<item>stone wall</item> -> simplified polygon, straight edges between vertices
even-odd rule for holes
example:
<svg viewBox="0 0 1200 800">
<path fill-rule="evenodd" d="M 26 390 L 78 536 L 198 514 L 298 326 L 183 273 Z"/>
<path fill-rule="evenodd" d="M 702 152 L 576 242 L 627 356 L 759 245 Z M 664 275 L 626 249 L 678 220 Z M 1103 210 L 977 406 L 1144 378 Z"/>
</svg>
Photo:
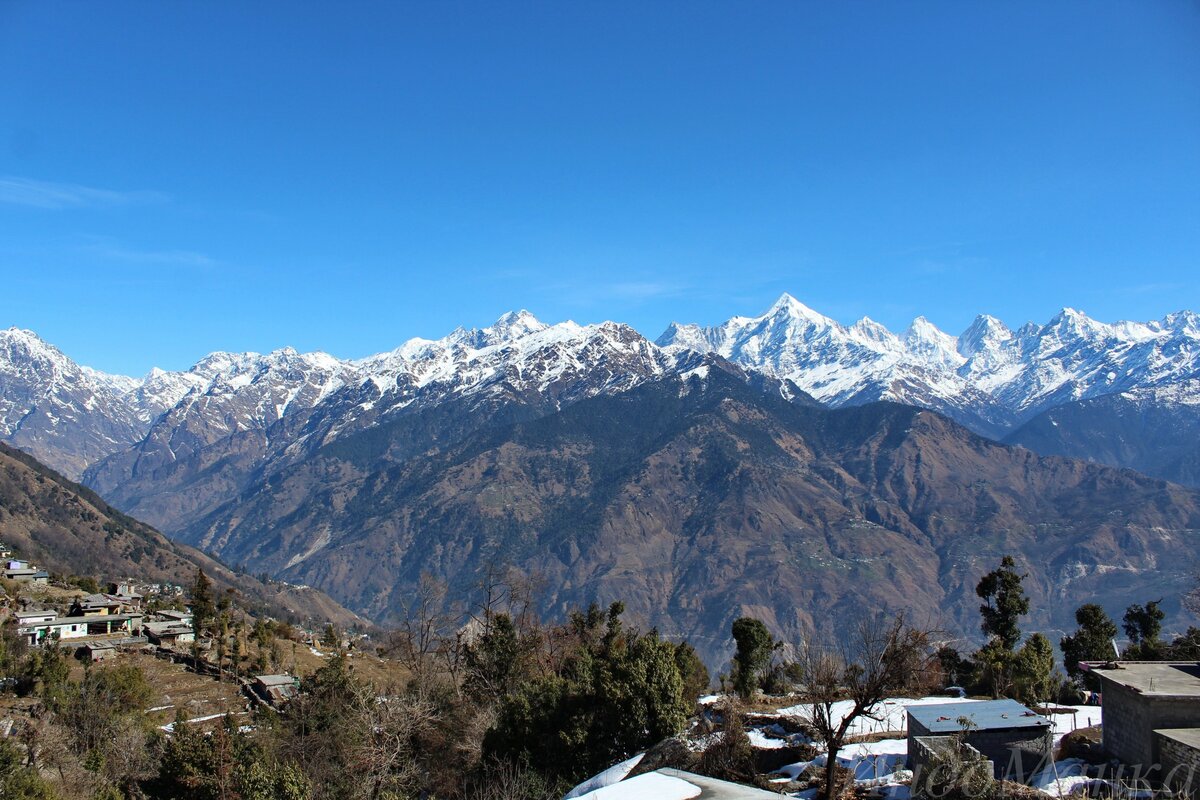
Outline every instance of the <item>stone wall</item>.
<svg viewBox="0 0 1200 800">
<path fill-rule="evenodd" d="M 954 781 L 966 780 L 974 784 L 987 784 L 994 780 L 995 765 L 977 750 L 961 740 L 957 735 L 923 736 L 910 736 L 908 766 L 913 771 L 912 794 L 915 799 L 930 796 L 944 796 L 946 792 L 943 782 L 953 779 L 948 773 L 952 769 L 958 769 L 962 774 L 953 777 Z"/>
<path fill-rule="evenodd" d="M 1161 730 L 1154 732 L 1162 773 L 1162 779 L 1165 785 L 1183 797 L 1192 800 L 1200 800 L 1200 735 L 1194 730 Z"/>
</svg>

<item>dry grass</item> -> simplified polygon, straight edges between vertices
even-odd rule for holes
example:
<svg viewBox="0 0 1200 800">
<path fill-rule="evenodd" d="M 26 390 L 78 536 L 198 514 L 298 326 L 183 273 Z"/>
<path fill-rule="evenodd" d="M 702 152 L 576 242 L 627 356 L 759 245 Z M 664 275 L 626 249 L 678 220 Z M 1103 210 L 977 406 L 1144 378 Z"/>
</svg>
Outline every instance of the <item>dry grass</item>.
<svg viewBox="0 0 1200 800">
<path fill-rule="evenodd" d="M 6 596 L 14 600 L 14 606 L 22 599 L 28 600 L 33 607 L 68 607 L 75 598 L 83 596 L 87 593 L 76 587 L 64 588 L 48 584 L 37 584 L 4 580 L 0 584 Z"/>
<path fill-rule="evenodd" d="M 411 678 L 411 672 L 396 660 L 382 659 L 375 655 L 358 650 L 350 650 L 349 655 L 349 664 L 352 671 L 358 678 L 382 690 L 392 687 L 404 687 Z M 308 645 L 298 642 L 280 640 L 282 655 L 280 669 L 302 677 L 310 675 L 327 663 L 333 653 L 321 648 L 317 648 L 321 655 L 314 654 Z"/>
<path fill-rule="evenodd" d="M 147 717 L 156 725 L 163 725 L 173 721 L 178 710 L 182 709 L 190 718 L 205 717 L 218 714 L 243 712 L 247 709 L 247 701 L 238 684 L 230 680 L 221 681 L 189 671 L 185 666 L 142 652 L 128 652 L 109 662 L 134 665 L 141 668 L 156 695 L 149 706 L 160 710 L 147 712 Z"/>
<path fill-rule="evenodd" d="M 859 743 L 868 743 L 888 740 L 907 739 L 908 735 L 906 731 L 881 731 L 877 732 L 846 737 L 846 744 Z"/>
</svg>

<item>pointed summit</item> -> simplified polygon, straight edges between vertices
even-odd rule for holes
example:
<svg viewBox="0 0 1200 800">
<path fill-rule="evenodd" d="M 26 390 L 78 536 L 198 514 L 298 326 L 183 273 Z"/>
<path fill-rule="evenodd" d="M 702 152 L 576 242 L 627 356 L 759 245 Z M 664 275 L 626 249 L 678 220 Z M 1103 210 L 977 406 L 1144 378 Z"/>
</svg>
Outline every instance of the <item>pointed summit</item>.
<svg viewBox="0 0 1200 800">
<path fill-rule="evenodd" d="M 785 318 L 795 320 L 802 320 L 811 324 L 823 327 L 830 327 L 838 325 L 835 321 L 823 315 L 807 306 L 785 291 L 760 319 L 777 318 Z"/>
<path fill-rule="evenodd" d="M 1063 307 L 1050 321 L 1048 325 L 1052 327 L 1063 323 L 1070 324 L 1078 324 L 1085 319 L 1090 321 L 1085 312 L 1069 307 Z"/>
<path fill-rule="evenodd" d="M 543 330 L 548 327 L 527 310 L 522 309 L 517 311 L 511 311 L 501 316 L 495 323 L 476 332 L 472 343 L 476 347 L 482 347 L 517 340 L 529 334 Z"/>
<path fill-rule="evenodd" d="M 942 338 L 940 337 L 952 338 L 939 329 L 924 316 L 918 316 L 912 322 L 906 332 L 905 338 L 910 340 L 915 339 L 920 339 L 924 340 Z"/>
<path fill-rule="evenodd" d="M 547 326 L 539 320 L 531 313 L 524 309 L 516 311 L 511 311 L 503 315 L 486 330 L 504 331 L 513 334 L 521 335 L 539 330 L 545 329 Z"/>
<path fill-rule="evenodd" d="M 897 349 L 901 346 L 896 336 L 883 325 L 865 316 L 847 328 L 847 332 L 851 339 L 862 344 L 872 350 L 883 352 Z"/>
<path fill-rule="evenodd" d="M 1013 333 L 1003 322 L 992 316 L 984 314 L 978 316 L 958 338 L 957 343 L 957 350 L 963 356 L 969 358 L 982 350 L 993 350 L 1013 338 Z"/>
<path fill-rule="evenodd" d="M 1085 336 L 1107 327 L 1087 316 L 1085 312 L 1069 307 L 1063 307 L 1047 324 L 1040 333 L 1044 335 L 1049 331 L 1057 331 L 1074 336 Z"/>
<path fill-rule="evenodd" d="M 936 366 L 951 369 L 957 368 L 963 361 L 963 357 L 958 353 L 956 339 L 940 330 L 924 316 L 917 316 L 910 325 L 905 335 L 905 343 L 911 353 L 927 363 Z"/>
</svg>

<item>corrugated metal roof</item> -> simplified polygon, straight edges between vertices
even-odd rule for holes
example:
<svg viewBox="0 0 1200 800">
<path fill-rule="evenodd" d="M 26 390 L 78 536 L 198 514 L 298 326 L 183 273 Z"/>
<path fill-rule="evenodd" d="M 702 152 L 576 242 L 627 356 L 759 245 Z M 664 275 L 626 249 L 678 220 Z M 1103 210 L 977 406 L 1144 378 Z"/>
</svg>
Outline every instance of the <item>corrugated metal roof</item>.
<svg viewBox="0 0 1200 800">
<path fill-rule="evenodd" d="M 975 729 L 984 730 L 1049 727 L 1050 721 L 1014 700 L 1004 699 L 984 702 L 962 702 L 933 705 L 910 706 L 907 713 L 931 732 L 936 734 L 957 733 L 963 729 L 959 720 L 961 716 L 971 720 Z"/>
<path fill-rule="evenodd" d="M 280 686 L 293 685 L 297 682 L 297 678 L 289 675 L 274 674 L 272 675 L 262 675 L 256 676 L 256 680 L 265 686 Z"/>
</svg>

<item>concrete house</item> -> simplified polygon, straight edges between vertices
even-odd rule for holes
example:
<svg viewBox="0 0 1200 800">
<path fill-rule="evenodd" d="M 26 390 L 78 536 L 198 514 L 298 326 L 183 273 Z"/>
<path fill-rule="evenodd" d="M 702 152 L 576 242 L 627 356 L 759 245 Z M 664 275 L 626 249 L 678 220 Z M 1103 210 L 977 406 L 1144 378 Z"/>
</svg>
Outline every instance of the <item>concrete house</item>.
<svg viewBox="0 0 1200 800">
<path fill-rule="evenodd" d="M 143 627 L 145 634 L 152 643 L 166 647 L 170 647 L 182 644 L 189 644 L 195 641 L 195 634 L 190 622 L 184 623 L 173 620 L 161 620 L 145 623 Z"/>
<path fill-rule="evenodd" d="M 30 645 L 37 646 L 49 639 L 66 642 L 91 637 L 128 637 L 141 635 L 143 614 L 119 614 L 113 615 L 54 617 L 47 621 L 40 621 L 22 625 L 18 624 L 17 631 Z"/>
<path fill-rule="evenodd" d="M 77 599 L 72 606 L 69 612 L 70 616 L 95 616 L 121 614 L 129 610 L 125 601 L 121 598 L 106 594 L 90 594 Z"/>
<path fill-rule="evenodd" d="M 77 651 L 77 656 L 83 660 L 94 663 L 114 657 L 117 653 L 116 646 L 108 642 L 89 642 L 80 647 Z"/>
<path fill-rule="evenodd" d="M 18 626 L 29 625 L 39 623 L 48 622 L 57 618 L 58 614 L 54 611 L 43 609 L 30 609 L 15 612 L 13 616 Z"/>
<path fill-rule="evenodd" d="M 1124 764 L 1154 771 L 1151 776 L 1171 784 L 1191 797 L 1200 797 L 1200 664 L 1193 662 L 1085 662 L 1080 665 L 1100 679 L 1102 687 L 1103 745 L 1106 754 Z M 1188 776 L 1195 776 L 1189 781 L 1183 781 Z"/>
<path fill-rule="evenodd" d="M 109 594 L 117 596 L 131 603 L 140 603 L 144 598 L 137 585 L 130 581 L 110 584 L 110 590 Z"/>
<path fill-rule="evenodd" d="M 1013 700 L 1003 699 L 983 702 L 955 702 L 943 704 L 910 706 L 907 711 L 910 761 L 914 769 L 924 765 L 922 755 L 937 752 L 953 739 L 975 750 L 991 763 L 994 778 L 1022 781 L 1039 768 L 1042 763 L 1053 756 L 1053 727 L 1049 720 Z"/>
<path fill-rule="evenodd" d="M 254 691 L 264 700 L 273 707 L 277 707 L 295 694 L 299 687 L 299 679 L 293 676 L 284 674 L 256 675 L 253 686 Z"/>
<path fill-rule="evenodd" d="M 46 571 L 32 567 L 24 566 L 26 567 L 10 567 L 3 570 L 3 578 L 20 582 L 29 582 L 37 584 L 46 584 L 49 580 L 49 576 Z M 26 563 L 24 562 L 10 562 L 10 564 L 15 563 Z"/>
</svg>

